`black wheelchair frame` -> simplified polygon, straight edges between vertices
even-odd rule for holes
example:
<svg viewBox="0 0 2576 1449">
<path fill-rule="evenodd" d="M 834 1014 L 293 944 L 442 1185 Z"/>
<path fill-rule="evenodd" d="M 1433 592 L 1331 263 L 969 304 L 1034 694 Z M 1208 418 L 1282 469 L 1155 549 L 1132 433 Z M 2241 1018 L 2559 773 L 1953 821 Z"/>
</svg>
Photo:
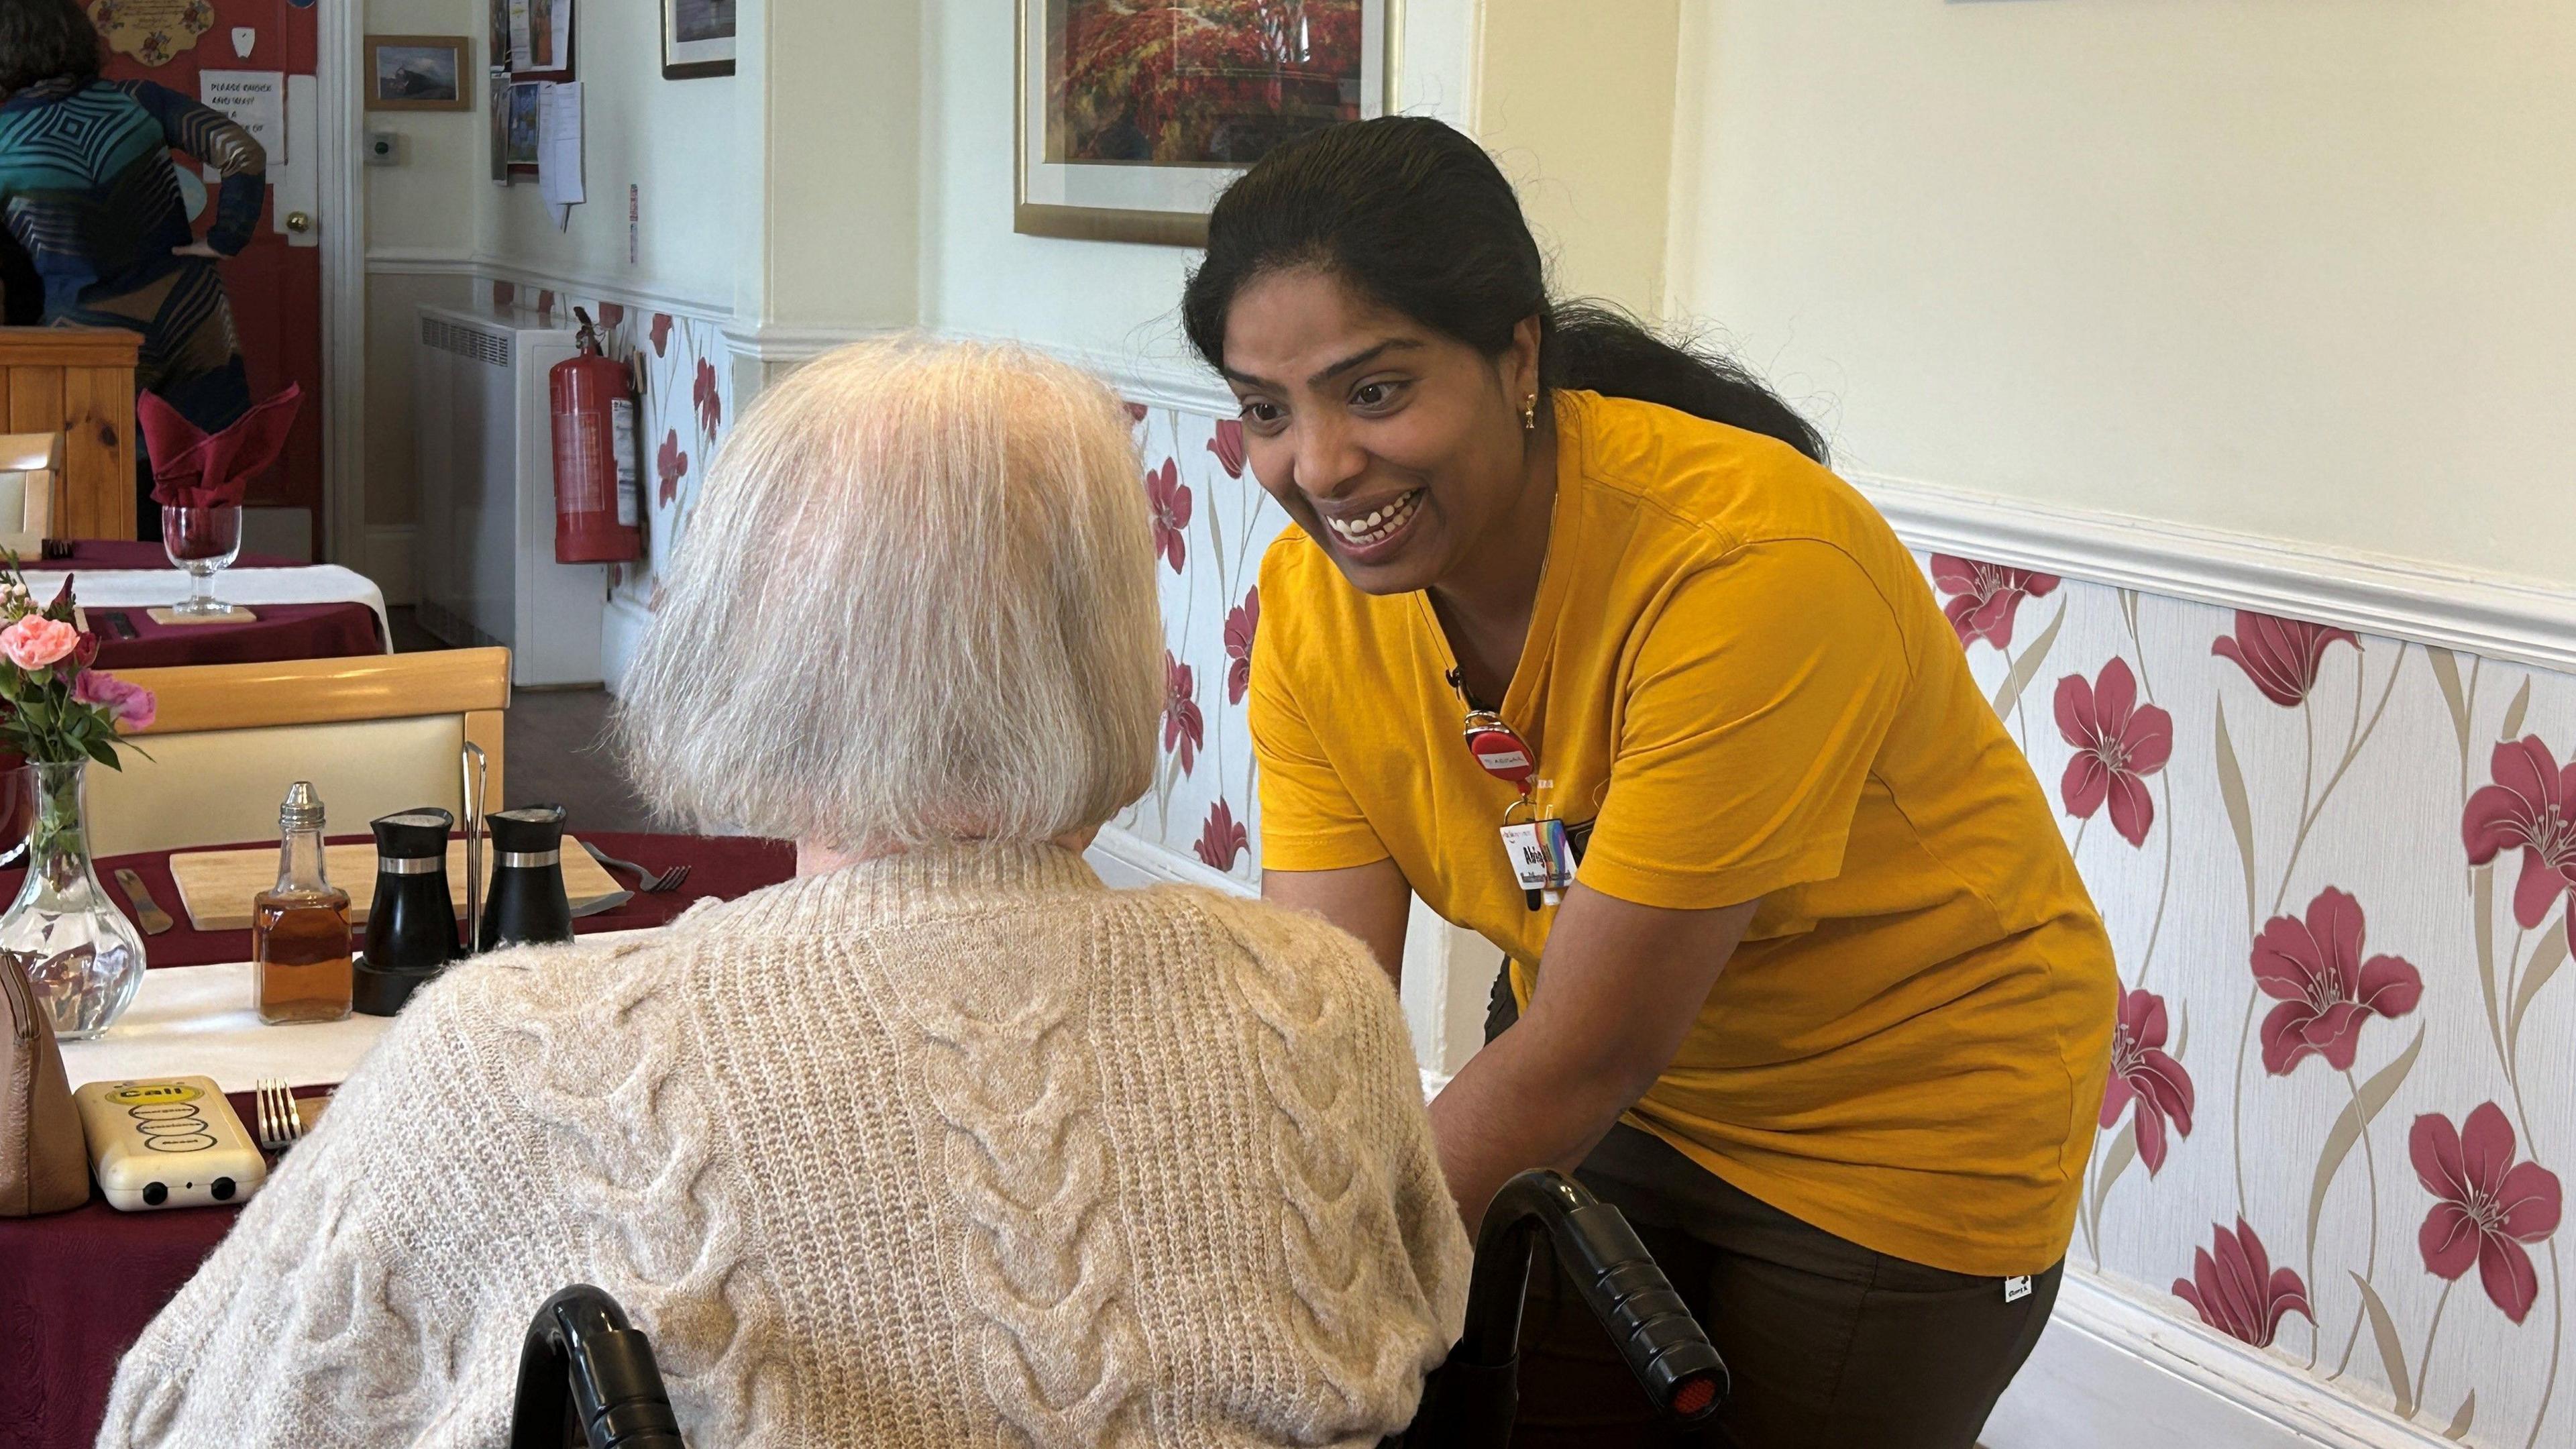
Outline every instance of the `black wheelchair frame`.
<svg viewBox="0 0 2576 1449">
<path fill-rule="evenodd" d="M 1676 1425 L 1704 1422 L 1721 1408 L 1730 1386 L 1726 1367 L 1694 1317 L 1619 1211 L 1560 1173 L 1533 1170 L 1513 1178 L 1495 1197 L 1479 1234 L 1463 1335 L 1446 1361 L 1429 1375 L 1414 1424 L 1387 1444 L 1395 1449 L 1505 1449 L 1518 1404 L 1518 1340 L 1527 1286 L 1543 1246 L 1613 1343 L 1655 1410 Z M 587 1284 L 557 1292 L 537 1312 L 522 1346 L 510 1449 L 683 1449 L 683 1440 L 648 1341 L 609 1294 Z"/>
</svg>

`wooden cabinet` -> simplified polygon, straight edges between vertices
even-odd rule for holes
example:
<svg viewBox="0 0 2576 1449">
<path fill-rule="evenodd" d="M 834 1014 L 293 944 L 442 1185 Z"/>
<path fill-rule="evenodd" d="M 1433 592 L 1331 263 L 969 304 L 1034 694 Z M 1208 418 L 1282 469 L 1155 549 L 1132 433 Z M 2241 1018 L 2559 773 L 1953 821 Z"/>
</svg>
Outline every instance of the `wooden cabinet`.
<svg viewBox="0 0 2576 1449">
<path fill-rule="evenodd" d="M 135 381 L 140 334 L 113 328 L 0 327 L 0 433 L 62 433 L 61 486 L 52 534 L 67 538 L 134 539 L 137 535 Z"/>
</svg>

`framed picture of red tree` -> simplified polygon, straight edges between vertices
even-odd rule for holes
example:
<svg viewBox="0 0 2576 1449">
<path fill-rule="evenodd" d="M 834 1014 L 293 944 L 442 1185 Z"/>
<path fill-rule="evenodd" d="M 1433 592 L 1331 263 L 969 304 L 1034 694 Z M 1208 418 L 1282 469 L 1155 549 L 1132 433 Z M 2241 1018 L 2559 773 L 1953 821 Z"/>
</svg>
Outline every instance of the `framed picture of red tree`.
<svg viewBox="0 0 2576 1449">
<path fill-rule="evenodd" d="M 1183 245 L 1203 245 L 1207 211 L 1226 184 L 1274 146 L 1323 126 L 1384 113 L 1389 0 L 1019 0 L 1017 231 L 1030 234 Z"/>
</svg>

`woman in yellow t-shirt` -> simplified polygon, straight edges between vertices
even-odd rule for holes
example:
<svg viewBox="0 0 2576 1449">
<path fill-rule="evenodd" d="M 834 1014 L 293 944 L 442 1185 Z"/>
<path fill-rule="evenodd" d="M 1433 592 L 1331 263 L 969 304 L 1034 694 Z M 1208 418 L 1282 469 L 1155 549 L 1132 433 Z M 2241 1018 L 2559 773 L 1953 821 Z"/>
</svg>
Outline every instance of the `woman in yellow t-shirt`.
<svg viewBox="0 0 2576 1449">
<path fill-rule="evenodd" d="M 1220 199 L 1182 310 L 1191 341 L 1237 393 L 1252 468 L 1293 520 L 1262 565 L 1265 622 L 1251 667 L 1265 896 L 1324 914 L 1398 972 L 1411 893 L 1508 954 L 1501 1029 L 1432 1104 L 1448 1184 L 1472 1227 L 1501 1182 L 1533 1166 L 1572 1170 L 1635 1220 L 1733 1368 L 1728 1443 L 1966 1447 L 2035 1339 L 2054 1297 L 2104 1085 L 2117 986 L 2108 942 L 2029 766 L 1990 711 L 1915 561 L 1867 502 L 1823 467 L 1817 435 L 1739 369 L 1661 342 L 1615 313 L 1548 302 L 1540 258 L 1509 185 L 1477 145 L 1434 120 L 1398 117 L 1336 127 L 1273 151 Z M 1519 1445 L 1661 1443 L 1591 1322 L 1531 1310 Z"/>
</svg>

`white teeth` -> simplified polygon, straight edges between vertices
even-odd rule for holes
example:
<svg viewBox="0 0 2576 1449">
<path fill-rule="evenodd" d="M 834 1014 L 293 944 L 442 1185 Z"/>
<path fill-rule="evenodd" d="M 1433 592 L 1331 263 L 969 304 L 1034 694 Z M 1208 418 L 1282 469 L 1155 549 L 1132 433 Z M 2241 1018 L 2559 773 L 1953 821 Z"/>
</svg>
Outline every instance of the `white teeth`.
<svg viewBox="0 0 2576 1449">
<path fill-rule="evenodd" d="M 1416 510 L 1422 493 L 1418 490 L 1402 496 L 1389 505 L 1374 510 L 1364 518 L 1345 519 L 1327 518 L 1326 522 L 1336 535 L 1353 544 L 1364 546 L 1381 541 L 1405 525 Z"/>
</svg>

